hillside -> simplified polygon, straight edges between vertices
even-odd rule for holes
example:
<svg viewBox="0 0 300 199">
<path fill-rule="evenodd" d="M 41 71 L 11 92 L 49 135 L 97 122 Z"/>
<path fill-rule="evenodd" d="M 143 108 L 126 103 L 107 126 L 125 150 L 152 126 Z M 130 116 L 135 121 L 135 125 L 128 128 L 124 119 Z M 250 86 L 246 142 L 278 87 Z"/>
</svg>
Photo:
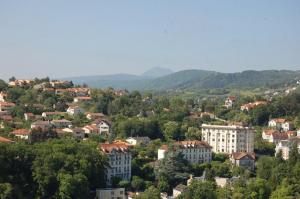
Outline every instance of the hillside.
<svg viewBox="0 0 300 199">
<path fill-rule="evenodd" d="M 223 73 L 211 71 L 199 70 L 184 70 L 161 77 L 156 78 L 152 78 L 141 76 L 127 76 L 131 78 L 110 78 L 106 76 L 103 78 L 94 76 L 93 78 L 85 77 L 79 81 L 76 78 L 72 79 L 75 83 L 86 83 L 90 86 L 99 88 L 110 87 L 133 90 L 171 90 L 180 89 L 185 90 L 209 88 L 249 88 L 267 86 L 272 86 L 281 85 L 300 78 L 300 71 L 278 70 L 252 71 L 254 70 L 245 71 L 237 73 Z"/>
</svg>

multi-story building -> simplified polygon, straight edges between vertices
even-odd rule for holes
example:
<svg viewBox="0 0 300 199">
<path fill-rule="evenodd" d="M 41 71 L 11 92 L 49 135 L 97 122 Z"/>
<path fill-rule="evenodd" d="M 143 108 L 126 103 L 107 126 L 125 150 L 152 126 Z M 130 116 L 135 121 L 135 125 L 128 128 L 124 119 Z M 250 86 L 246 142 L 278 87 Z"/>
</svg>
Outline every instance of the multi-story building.
<svg viewBox="0 0 300 199">
<path fill-rule="evenodd" d="M 131 159 L 132 157 L 129 146 L 126 142 L 116 141 L 112 143 L 104 143 L 99 145 L 99 149 L 104 153 L 107 155 L 108 159 L 109 167 L 106 168 L 106 174 L 105 174 L 107 186 L 112 184 L 112 179 L 113 177 L 117 177 L 123 180 L 125 180 L 130 181 L 131 177 Z"/>
<path fill-rule="evenodd" d="M 179 141 L 174 143 L 175 146 L 174 150 L 178 148 L 183 155 L 186 160 L 191 163 L 198 163 L 211 162 L 212 157 L 212 153 L 211 146 L 208 145 L 208 143 L 202 141 L 196 140 L 192 140 L 194 141 Z M 166 153 L 169 149 L 170 148 L 166 145 L 162 145 L 158 150 L 158 160 L 164 158 Z"/>
<path fill-rule="evenodd" d="M 298 152 L 300 152 L 300 137 L 294 137 L 289 139 L 283 140 L 282 140 L 276 144 L 276 148 L 275 149 L 277 155 L 281 150 L 282 154 L 282 158 L 286 160 L 289 159 L 289 154 L 291 149 L 293 145 L 294 144 L 296 143 L 297 144 Z"/>
<path fill-rule="evenodd" d="M 222 153 L 245 152 L 253 152 L 254 150 L 254 141 L 255 131 L 253 128 L 236 125 L 225 126 L 217 125 L 213 125 L 203 124 L 202 127 L 202 140 L 208 143 L 212 148 L 213 152 L 218 153 Z"/>
<path fill-rule="evenodd" d="M 124 199 L 126 198 L 125 193 L 125 188 L 105 188 L 103 189 L 96 189 L 96 199 Z"/>
<path fill-rule="evenodd" d="M 232 108 L 236 100 L 236 97 L 234 96 L 229 96 L 225 101 L 225 105 L 224 105 L 228 110 L 228 108 Z"/>
</svg>

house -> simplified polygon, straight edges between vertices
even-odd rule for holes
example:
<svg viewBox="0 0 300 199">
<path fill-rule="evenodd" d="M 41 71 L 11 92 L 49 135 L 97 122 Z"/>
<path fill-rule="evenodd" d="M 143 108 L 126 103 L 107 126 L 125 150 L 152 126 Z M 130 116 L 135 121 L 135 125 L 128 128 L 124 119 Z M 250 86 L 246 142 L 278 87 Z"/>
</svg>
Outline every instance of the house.
<svg viewBox="0 0 300 199">
<path fill-rule="evenodd" d="M 107 120 L 103 119 L 97 119 L 91 123 L 93 124 L 91 125 L 96 125 L 99 129 L 99 133 L 102 135 L 109 135 L 110 133 L 111 122 Z"/>
<path fill-rule="evenodd" d="M 193 163 L 202 163 L 207 162 L 207 163 L 211 162 L 212 156 L 212 148 L 208 143 L 201 141 L 197 140 L 194 140 L 190 141 L 178 141 L 174 143 L 175 148 L 171 149 L 166 145 L 162 145 L 158 150 L 158 160 L 163 159 L 165 156 L 167 151 L 172 150 L 176 150 L 178 149 L 183 155 L 183 156 L 188 162 Z"/>
<path fill-rule="evenodd" d="M 9 123 L 13 121 L 13 117 L 11 115 L 3 114 L 5 115 L 0 115 L 0 120 L 4 121 Z"/>
<path fill-rule="evenodd" d="M 245 168 L 251 170 L 249 171 L 253 171 L 255 167 L 255 154 L 253 153 L 239 152 L 235 152 L 230 155 L 230 159 L 233 165 Z"/>
<path fill-rule="evenodd" d="M 24 118 L 26 121 L 33 120 L 35 119 L 35 115 L 32 113 L 24 113 Z"/>
<path fill-rule="evenodd" d="M 5 102 L 7 97 L 7 94 L 1 91 L 0 94 L 0 102 Z"/>
<path fill-rule="evenodd" d="M 105 188 L 101 189 L 96 189 L 96 199 L 126 199 L 125 192 L 125 188 Z"/>
<path fill-rule="evenodd" d="M 33 81 L 34 80 L 23 80 L 19 79 L 21 80 L 17 80 L 11 81 L 7 84 L 12 87 L 20 87 L 31 84 Z"/>
<path fill-rule="evenodd" d="M 183 193 L 184 193 L 188 191 L 188 187 L 186 185 L 181 184 L 177 185 L 174 189 L 173 187 L 173 198 L 176 198 Z"/>
<path fill-rule="evenodd" d="M 31 134 L 30 130 L 24 129 L 19 129 L 15 130 L 9 133 L 21 139 L 28 140 L 29 138 L 30 132 Z"/>
<path fill-rule="evenodd" d="M 85 134 L 99 134 L 99 128 L 95 125 L 87 125 L 82 128 Z"/>
<path fill-rule="evenodd" d="M 257 101 L 255 102 L 242 105 L 240 109 L 242 110 L 240 111 L 248 111 L 256 107 L 256 106 L 268 104 L 267 103 L 266 101 Z"/>
<path fill-rule="evenodd" d="M 262 139 L 268 142 L 276 144 L 282 140 L 285 140 L 289 138 L 289 137 L 293 137 L 294 133 L 290 132 L 282 132 L 282 133 L 276 130 L 272 130 L 272 129 L 270 130 L 264 130 L 262 134 Z"/>
<path fill-rule="evenodd" d="M 0 143 L 12 143 L 15 142 L 7 138 L 0 136 Z"/>
<path fill-rule="evenodd" d="M 276 145 L 276 146 L 275 150 L 277 155 L 280 151 L 282 154 L 282 158 L 286 160 L 289 159 L 289 155 L 290 151 L 292 148 L 293 144 L 296 144 L 298 149 L 299 154 L 300 152 L 300 137 L 295 137 L 291 138 L 284 140 L 279 141 Z"/>
<path fill-rule="evenodd" d="M 87 102 L 91 102 L 92 101 L 92 97 L 88 96 L 77 96 L 79 97 L 74 97 L 73 101 L 76 103 Z"/>
<path fill-rule="evenodd" d="M 236 101 L 236 97 L 234 96 L 228 96 L 230 97 L 226 98 L 225 103 L 225 105 L 224 105 L 227 109 L 232 108 L 234 104 Z"/>
<path fill-rule="evenodd" d="M 72 126 L 72 122 L 68 120 L 64 119 L 60 119 L 62 120 L 52 120 L 51 122 L 54 126 L 56 128 L 63 128 L 70 127 Z"/>
<path fill-rule="evenodd" d="M 149 144 L 151 140 L 150 139 L 149 137 L 130 137 L 126 139 L 126 142 L 130 144 L 130 145 L 137 146 L 135 145 L 145 146 Z"/>
<path fill-rule="evenodd" d="M 217 186 L 220 187 L 224 188 L 227 185 L 231 185 L 239 179 L 239 177 L 236 177 L 234 176 L 230 178 L 218 177 L 216 177 L 214 178 Z M 203 182 L 207 181 L 205 179 L 205 170 L 203 174 L 203 175 L 199 177 L 193 177 L 193 175 L 190 175 L 190 177 L 187 181 L 187 186 L 190 186 L 193 181 L 198 181 Z"/>
<path fill-rule="evenodd" d="M 75 137 L 77 139 L 83 139 L 85 136 L 85 131 L 81 128 L 65 128 L 61 130 L 63 131 L 63 132 L 72 134 L 74 138 Z"/>
<path fill-rule="evenodd" d="M 253 152 L 254 150 L 254 142 L 255 130 L 251 127 L 244 126 L 240 125 L 230 125 L 226 126 L 222 125 L 216 125 L 202 124 L 202 140 L 208 143 L 212 148 L 213 152 L 218 153 L 225 153 L 229 154 L 233 152 Z"/>
<path fill-rule="evenodd" d="M 68 87 L 72 85 L 73 84 L 69 81 L 63 80 L 53 80 L 49 82 L 52 87 L 54 88 L 61 87 L 59 88 L 64 87 Z"/>
<path fill-rule="evenodd" d="M 80 114 L 84 114 L 85 110 L 84 112 L 84 109 L 78 106 L 70 106 L 67 110 L 67 112 L 68 114 L 73 116 L 76 115 Z"/>
<path fill-rule="evenodd" d="M 56 111 L 54 112 L 43 112 L 42 115 L 43 118 L 53 119 L 55 117 L 59 117 L 64 115 L 66 113 L 62 112 L 58 112 Z"/>
<path fill-rule="evenodd" d="M 0 102 L 0 112 L 3 111 L 9 111 L 7 112 L 11 111 L 12 108 L 15 107 L 15 104 L 10 102 Z"/>
<path fill-rule="evenodd" d="M 288 131 L 293 129 L 293 127 L 292 122 L 285 120 L 287 119 L 281 118 L 275 118 L 270 120 L 269 119 L 268 125 L 269 127 L 273 127 L 279 130 Z"/>
<path fill-rule="evenodd" d="M 38 128 L 45 129 L 54 127 L 53 126 L 53 124 L 49 121 L 35 121 L 37 122 L 33 122 L 31 125 L 31 129 Z"/>
<path fill-rule="evenodd" d="M 103 113 L 86 113 L 86 118 L 90 120 L 102 119 L 106 117 L 105 116 Z"/>
<path fill-rule="evenodd" d="M 118 142 L 109 143 L 105 143 L 99 144 L 99 148 L 101 152 L 105 154 L 108 158 L 108 162 L 109 166 L 106 169 L 105 176 L 107 185 L 111 185 L 112 183 L 112 178 L 115 177 L 119 177 L 120 179 L 130 181 L 131 177 L 131 166 L 132 154 L 131 154 L 129 145 L 127 143 L 118 141 Z"/>
</svg>

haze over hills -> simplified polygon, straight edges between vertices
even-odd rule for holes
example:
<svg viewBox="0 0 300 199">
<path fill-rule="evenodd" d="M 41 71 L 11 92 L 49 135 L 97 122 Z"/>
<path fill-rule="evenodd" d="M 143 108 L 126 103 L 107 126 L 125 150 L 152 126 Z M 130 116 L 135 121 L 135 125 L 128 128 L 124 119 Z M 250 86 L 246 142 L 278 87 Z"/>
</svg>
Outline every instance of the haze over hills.
<svg viewBox="0 0 300 199">
<path fill-rule="evenodd" d="M 180 89 L 184 90 L 189 89 L 229 88 L 239 88 L 256 87 L 278 85 L 287 83 L 296 79 L 300 79 L 300 71 L 280 70 L 271 70 L 257 71 L 251 70 L 234 73 L 224 73 L 212 71 L 200 70 L 185 70 L 161 76 L 152 69 L 142 75 L 121 74 L 104 76 L 91 76 L 67 78 L 77 84 L 85 83 L 92 87 L 101 88 L 111 87 L 115 88 L 133 90 L 173 90 Z M 149 75 L 151 70 L 153 75 Z"/>
</svg>

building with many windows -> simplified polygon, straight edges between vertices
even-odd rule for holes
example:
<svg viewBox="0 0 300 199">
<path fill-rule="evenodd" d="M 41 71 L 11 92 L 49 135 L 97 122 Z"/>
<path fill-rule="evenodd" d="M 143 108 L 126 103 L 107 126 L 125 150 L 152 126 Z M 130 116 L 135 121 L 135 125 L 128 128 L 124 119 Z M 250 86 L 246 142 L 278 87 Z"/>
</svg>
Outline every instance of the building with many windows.
<svg viewBox="0 0 300 199">
<path fill-rule="evenodd" d="M 212 148 L 213 152 L 218 153 L 230 153 L 228 154 L 235 152 L 253 152 L 254 150 L 254 141 L 255 131 L 253 128 L 236 125 L 225 126 L 217 125 L 213 125 L 203 124 L 202 127 L 202 140 L 208 143 Z"/>
<path fill-rule="evenodd" d="M 211 162 L 212 156 L 212 150 L 211 146 L 208 145 L 208 143 L 197 140 L 192 140 L 194 141 L 179 141 L 174 143 L 174 150 L 177 149 L 181 152 L 186 160 L 191 163 L 198 163 Z M 162 145 L 158 150 L 158 160 L 164 158 L 166 153 L 169 149 L 170 148 L 166 145 Z"/>
<path fill-rule="evenodd" d="M 131 177 L 131 162 L 132 156 L 129 147 L 130 147 L 127 143 L 119 141 L 116 141 L 112 143 L 104 143 L 99 145 L 99 149 L 104 153 L 107 155 L 108 159 L 109 167 L 106 168 L 106 179 L 107 185 L 111 185 L 112 183 L 112 178 L 115 177 L 122 178 L 120 179 L 130 181 Z"/>
<path fill-rule="evenodd" d="M 298 149 L 299 154 L 300 152 L 300 137 L 292 137 L 294 138 L 285 139 L 287 140 L 282 140 L 276 144 L 276 148 L 275 149 L 277 155 L 280 151 L 282 154 L 282 158 L 286 160 L 289 159 L 290 152 L 292 148 L 293 145 L 296 144 Z"/>
</svg>

